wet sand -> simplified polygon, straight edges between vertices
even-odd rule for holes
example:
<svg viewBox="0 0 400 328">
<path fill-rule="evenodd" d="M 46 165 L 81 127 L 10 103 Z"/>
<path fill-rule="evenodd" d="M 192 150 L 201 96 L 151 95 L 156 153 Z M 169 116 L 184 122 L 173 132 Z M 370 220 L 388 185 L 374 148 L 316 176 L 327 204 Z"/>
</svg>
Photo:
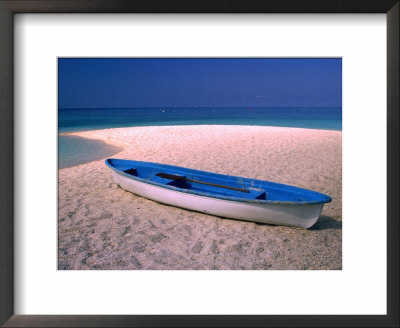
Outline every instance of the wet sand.
<svg viewBox="0 0 400 328">
<path fill-rule="evenodd" d="M 111 172 L 101 160 L 69 168 L 59 169 L 59 216 L 58 220 L 59 252 L 58 269 L 133 269 L 206 270 L 210 269 L 249 270 L 282 269 L 299 270 L 341 270 L 342 263 L 342 131 L 335 131 L 271 127 L 242 126 L 214 126 L 133 127 L 69 133 L 72 135 L 104 141 L 123 150 L 113 158 L 120 158 L 176 165 L 213 172 L 283 183 L 314 190 L 332 196 L 332 202 L 325 205 L 319 221 L 310 229 L 268 225 L 222 218 L 165 205 L 134 195 L 117 187 L 113 180 Z"/>
</svg>

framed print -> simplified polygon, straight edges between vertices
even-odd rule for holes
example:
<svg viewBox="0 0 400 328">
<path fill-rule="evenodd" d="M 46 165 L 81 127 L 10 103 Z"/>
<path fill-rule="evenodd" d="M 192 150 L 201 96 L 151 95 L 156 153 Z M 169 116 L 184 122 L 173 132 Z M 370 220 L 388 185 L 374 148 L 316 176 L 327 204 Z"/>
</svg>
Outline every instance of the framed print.
<svg viewBox="0 0 400 328">
<path fill-rule="evenodd" d="M 58 1 L 1 1 L 1 30 L 2 96 L 2 160 L 1 281 L 1 323 L 7 326 L 103 326 L 189 325 L 302 326 L 355 325 L 398 326 L 398 76 L 398 1 L 304 2 L 288 1 L 280 2 L 235 2 L 228 3 L 105 1 L 78 2 Z M 294 205 L 317 207 L 318 213 L 296 209 Z M 253 222 L 265 217 L 265 206 L 275 206 L 267 209 L 270 222 Z"/>
</svg>

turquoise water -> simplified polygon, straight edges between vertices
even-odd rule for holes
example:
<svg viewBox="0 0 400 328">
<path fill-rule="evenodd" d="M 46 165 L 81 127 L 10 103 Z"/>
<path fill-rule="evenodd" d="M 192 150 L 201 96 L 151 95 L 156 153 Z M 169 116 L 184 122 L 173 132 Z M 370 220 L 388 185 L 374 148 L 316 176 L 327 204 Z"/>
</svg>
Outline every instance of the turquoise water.
<svg viewBox="0 0 400 328">
<path fill-rule="evenodd" d="M 98 160 L 111 156 L 120 151 L 120 149 L 116 147 L 107 144 L 103 142 L 98 140 L 94 140 L 72 136 L 58 136 L 59 161 L 58 165 L 60 169 L 61 168 L 71 167 L 77 165 L 93 161 Z"/>
<path fill-rule="evenodd" d="M 276 126 L 336 130 L 342 130 L 342 112 L 341 107 L 331 107 L 321 108 L 259 107 L 254 108 L 244 107 L 229 107 L 217 108 L 210 107 L 206 108 L 143 108 L 103 109 L 60 109 L 58 125 L 60 132 L 90 130 L 120 127 L 139 126 L 187 125 L 198 124 L 247 125 Z"/>
<path fill-rule="evenodd" d="M 257 107 L 253 108 L 247 107 L 200 108 L 196 107 L 192 108 L 160 108 L 118 108 L 96 109 L 58 109 L 58 124 L 59 132 L 68 132 L 101 129 L 122 127 L 139 126 L 193 125 L 209 125 L 213 124 L 222 125 L 247 125 L 270 126 L 293 127 L 332 130 L 342 130 L 342 107 L 315 107 L 311 108 L 301 107 Z M 59 136 L 59 168 L 68 167 L 108 157 L 116 153 L 118 149 L 102 142 L 68 136 Z"/>
</svg>

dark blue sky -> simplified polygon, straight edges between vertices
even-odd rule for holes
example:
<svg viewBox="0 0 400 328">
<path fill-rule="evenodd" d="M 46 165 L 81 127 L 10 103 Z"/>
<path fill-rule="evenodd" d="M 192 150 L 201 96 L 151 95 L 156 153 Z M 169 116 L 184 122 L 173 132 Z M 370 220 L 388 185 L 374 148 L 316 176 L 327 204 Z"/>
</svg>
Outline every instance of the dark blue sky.
<svg viewBox="0 0 400 328">
<path fill-rule="evenodd" d="M 266 59 L 256 58 L 240 59 L 236 58 L 226 59 L 215 59 L 200 58 L 196 59 L 116 58 L 60 58 L 58 62 L 59 96 L 59 108 L 114 108 L 137 107 L 233 107 L 282 106 L 319 107 L 342 106 L 342 59 Z"/>
</svg>

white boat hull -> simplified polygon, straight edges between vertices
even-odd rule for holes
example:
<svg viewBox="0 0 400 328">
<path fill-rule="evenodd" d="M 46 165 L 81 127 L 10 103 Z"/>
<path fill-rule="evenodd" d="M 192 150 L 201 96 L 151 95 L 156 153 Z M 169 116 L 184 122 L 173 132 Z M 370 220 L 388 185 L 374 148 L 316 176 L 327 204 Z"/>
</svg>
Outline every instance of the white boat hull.
<svg viewBox="0 0 400 328">
<path fill-rule="evenodd" d="M 143 182 L 130 178 L 113 170 L 113 176 L 116 183 L 122 188 L 135 194 L 155 201 L 161 203 L 222 217 L 278 225 L 284 225 L 308 228 L 315 224 L 318 219 L 324 204 L 287 204 L 261 204 L 246 202 L 233 201 L 203 196 L 182 192 Z"/>
</svg>

